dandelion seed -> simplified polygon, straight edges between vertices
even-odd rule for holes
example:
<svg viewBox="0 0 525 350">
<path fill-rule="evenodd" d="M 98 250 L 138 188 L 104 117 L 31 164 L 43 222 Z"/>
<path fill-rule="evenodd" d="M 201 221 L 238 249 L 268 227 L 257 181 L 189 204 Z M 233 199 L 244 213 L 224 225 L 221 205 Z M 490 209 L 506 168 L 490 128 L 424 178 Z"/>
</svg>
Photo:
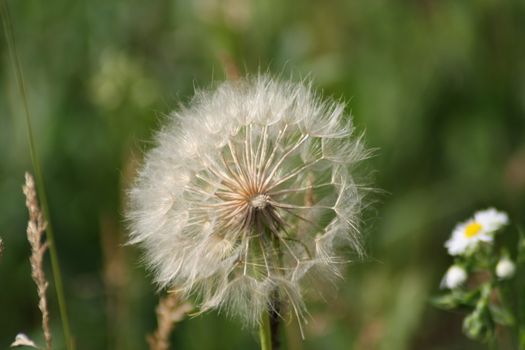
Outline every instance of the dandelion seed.
<svg viewBox="0 0 525 350">
<path fill-rule="evenodd" d="M 455 289 L 463 285 L 467 279 L 467 273 L 464 268 L 458 265 L 452 265 L 447 271 L 441 282 L 441 288 Z"/>
<path fill-rule="evenodd" d="M 130 208 L 127 215 L 131 229 L 131 241 L 145 248 L 145 260 L 152 270 L 159 286 L 175 288 L 186 297 L 194 297 L 201 310 L 218 309 L 242 318 L 248 325 L 255 325 L 272 302 L 272 295 L 278 294 L 281 300 L 287 300 L 300 322 L 305 310 L 302 295 L 302 285 L 306 275 L 317 271 L 325 277 L 337 275 L 341 263 L 345 261 L 338 253 L 338 248 L 347 244 L 362 254 L 358 229 L 362 195 L 351 174 L 352 166 L 367 156 L 360 137 L 353 137 L 352 121 L 344 112 L 344 105 L 333 101 L 323 102 L 312 91 L 309 85 L 279 82 L 265 76 L 222 83 L 215 91 L 197 93 L 191 104 L 170 115 L 168 125 L 157 134 L 157 146 L 149 152 L 135 184 L 130 191 Z"/>
<path fill-rule="evenodd" d="M 508 223 L 508 217 L 506 213 L 497 211 L 493 207 L 485 210 L 476 212 L 473 218 L 457 225 L 453 231 L 452 236 L 445 244 L 446 249 L 447 248 L 450 255 L 460 255 L 466 253 L 471 253 L 477 246 L 481 242 L 491 243 L 493 240 L 493 233 Z"/>
</svg>

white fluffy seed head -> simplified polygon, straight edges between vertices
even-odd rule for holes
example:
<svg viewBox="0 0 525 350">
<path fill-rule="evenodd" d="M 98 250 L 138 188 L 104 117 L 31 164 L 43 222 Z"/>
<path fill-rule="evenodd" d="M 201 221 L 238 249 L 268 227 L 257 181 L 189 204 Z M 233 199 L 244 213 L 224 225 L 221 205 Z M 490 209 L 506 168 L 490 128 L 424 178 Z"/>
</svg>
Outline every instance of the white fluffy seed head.
<svg viewBox="0 0 525 350">
<path fill-rule="evenodd" d="M 131 229 L 131 242 L 140 244 L 145 250 L 145 259 L 160 287 L 176 288 L 189 297 L 194 297 L 202 310 L 221 309 L 234 316 L 239 316 L 248 324 L 256 324 L 276 293 L 289 302 L 290 308 L 300 321 L 303 316 L 302 282 L 307 274 L 319 271 L 324 275 L 336 275 L 343 260 L 338 254 L 338 248 L 347 244 L 362 254 L 358 229 L 359 215 L 362 204 L 362 193 L 354 181 L 351 172 L 353 165 L 367 155 L 360 138 L 352 135 L 353 129 L 350 116 L 344 114 L 344 105 L 333 101 L 322 102 L 308 84 L 279 82 L 265 76 L 260 76 L 221 84 L 216 90 L 198 92 L 190 104 L 171 115 L 166 126 L 157 134 L 156 145 L 148 154 L 129 195 L 130 206 L 127 214 Z"/>
</svg>

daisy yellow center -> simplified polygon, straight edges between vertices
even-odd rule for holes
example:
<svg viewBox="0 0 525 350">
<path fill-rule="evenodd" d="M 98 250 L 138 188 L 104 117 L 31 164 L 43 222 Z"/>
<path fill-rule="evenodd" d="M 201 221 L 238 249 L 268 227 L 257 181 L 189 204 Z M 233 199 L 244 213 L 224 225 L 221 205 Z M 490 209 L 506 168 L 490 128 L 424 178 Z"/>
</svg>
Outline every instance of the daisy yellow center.
<svg viewBox="0 0 525 350">
<path fill-rule="evenodd" d="M 471 238 L 477 235 L 481 231 L 482 227 L 479 223 L 475 222 L 472 222 L 466 226 L 464 233 L 466 237 Z"/>
</svg>

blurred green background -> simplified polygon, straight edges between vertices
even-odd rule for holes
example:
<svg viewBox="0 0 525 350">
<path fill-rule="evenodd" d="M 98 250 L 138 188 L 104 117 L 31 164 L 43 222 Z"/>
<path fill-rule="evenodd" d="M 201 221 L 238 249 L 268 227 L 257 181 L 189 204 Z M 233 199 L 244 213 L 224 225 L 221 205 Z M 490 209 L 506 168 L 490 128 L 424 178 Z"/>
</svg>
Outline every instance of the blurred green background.
<svg viewBox="0 0 525 350">
<path fill-rule="evenodd" d="M 368 145 L 377 149 L 375 157 L 365 163 L 370 183 L 385 193 L 373 195 L 363 225 L 369 257 L 348 267 L 346 277 L 326 303 L 314 300 L 310 304 L 311 318 L 306 330 L 306 341 L 301 342 L 293 328 L 286 341 L 288 349 L 484 349 L 483 345 L 467 340 L 461 333 L 462 314 L 435 310 L 428 299 L 438 292 L 440 278 L 451 261 L 443 246 L 454 225 L 477 210 L 492 206 L 508 212 L 514 225 L 525 224 L 525 2 L 493 0 L 465 1 L 447 0 L 295 1 L 265 0 L 178 0 L 142 1 L 136 0 L 8 1 L 32 111 L 36 145 L 44 173 L 71 322 L 79 349 L 145 349 L 145 335 L 156 327 L 154 310 L 158 297 L 135 247 L 124 246 L 126 234 L 122 215 L 125 189 L 164 116 L 192 96 L 195 87 L 207 87 L 225 79 L 225 66 L 237 65 L 244 74 L 267 71 L 294 79 L 309 76 L 324 95 L 347 100 L 358 130 L 365 131 Z M 25 234 L 27 215 L 21 190 L 24 172 L 31 169 L 22 106 L 4 35 L 0 41 L 0 233 L 6 248 L 0 260 L 0 348 L 7 348 L 17 332 L 24 331 L 42 343 L 36 292 L 30 276 L 29 249 Z M 257 349 L 257 335 L 235 321 L 212 312 L 182 322 L 173 333 L 172 344 L 175 349 Z M 62 349 L 61 328 L 53 284 L 48 288 L 56 349 Z M 516 234 L 514 226 L 506 234 Z"/>
</svg>

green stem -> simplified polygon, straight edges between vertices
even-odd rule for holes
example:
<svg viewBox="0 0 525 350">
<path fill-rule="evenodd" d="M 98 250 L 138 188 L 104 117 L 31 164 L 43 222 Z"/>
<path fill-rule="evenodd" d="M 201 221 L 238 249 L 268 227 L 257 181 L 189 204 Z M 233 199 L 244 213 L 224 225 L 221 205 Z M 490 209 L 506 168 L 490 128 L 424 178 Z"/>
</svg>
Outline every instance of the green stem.
<svg viewBox="0 0 525 350">
<path fill-rule="evenodd" d="M 54 240 L 53 228 L 50 221 L 49 212 L 43 177 L 38 160 L 35 147 L 26 87 L 24 81 L 22 69 L 16 48 L 12 25 L 9 14 L 7 2 L 2 0 L 2 9 L 1 7 L 2 20 L 9 53 L 14 69 L 18 87 L 23 103 L 26 125 L 27 135 L 32 164 L 34 169 L 38 193 L 44 217 L 47 223 L 47 241 L 49 248 L 52 269 L 59 309 L 63 328 L 66 347 L 69 350 L 74 350 L 74 345 L 69 324 L 61 274 L 59 265 L 58 256 Z"/>
<path fill-rule="evenodd" d="M 269 315 L 268 312 L 264 312 L 262 316 L 261 321 L 259 327 L 259 336 L 261 348 L 261 350 L 272 350 L 272 343 L 270 325 Z"/>
<path fill-rule="evenodd" d="M 280 324 L 281 318 L 280 314 L 281 310 L 281 303 L 277 289 L 273 294 L 271 301 L 271 306 L 269 310 L 270 330 L 271 334 L 272 346 L 273 350 L 280 350 Z"/>
<path fill-rule="evenodd" d="M 516 319 L 517 324 L 516 329 L 517 327 L 519 350 L 525 350 L 525 283 L 523 282 L 525 279 L 525 232 L 521 227 L 517 227 L 519 235 L 518 244 L 518 252 L 516 262 L 517 269 L 516 274 L 514 277 L 516 286 L 516 296 L 515 300 L 517 300 L 517 321 Z"/>
<path fill-rule="evenodd" d="M 271 302 L 271 306 L 269 307 L 269 311 L 270 327 L 272 344 L 273 350 L 280 350 L 280 338 L 279 334 L 280 328 L 280 322 L 281 302 L 278 288 L 272 293 Z M 283 267 L 283 255 L 279 239 L 274 233 L 272 236 L 272 241 L 273 247 L 277 254 L 278 266 Z M 281 273 L 279 270 L 275 273 Z"/>
</svg>

